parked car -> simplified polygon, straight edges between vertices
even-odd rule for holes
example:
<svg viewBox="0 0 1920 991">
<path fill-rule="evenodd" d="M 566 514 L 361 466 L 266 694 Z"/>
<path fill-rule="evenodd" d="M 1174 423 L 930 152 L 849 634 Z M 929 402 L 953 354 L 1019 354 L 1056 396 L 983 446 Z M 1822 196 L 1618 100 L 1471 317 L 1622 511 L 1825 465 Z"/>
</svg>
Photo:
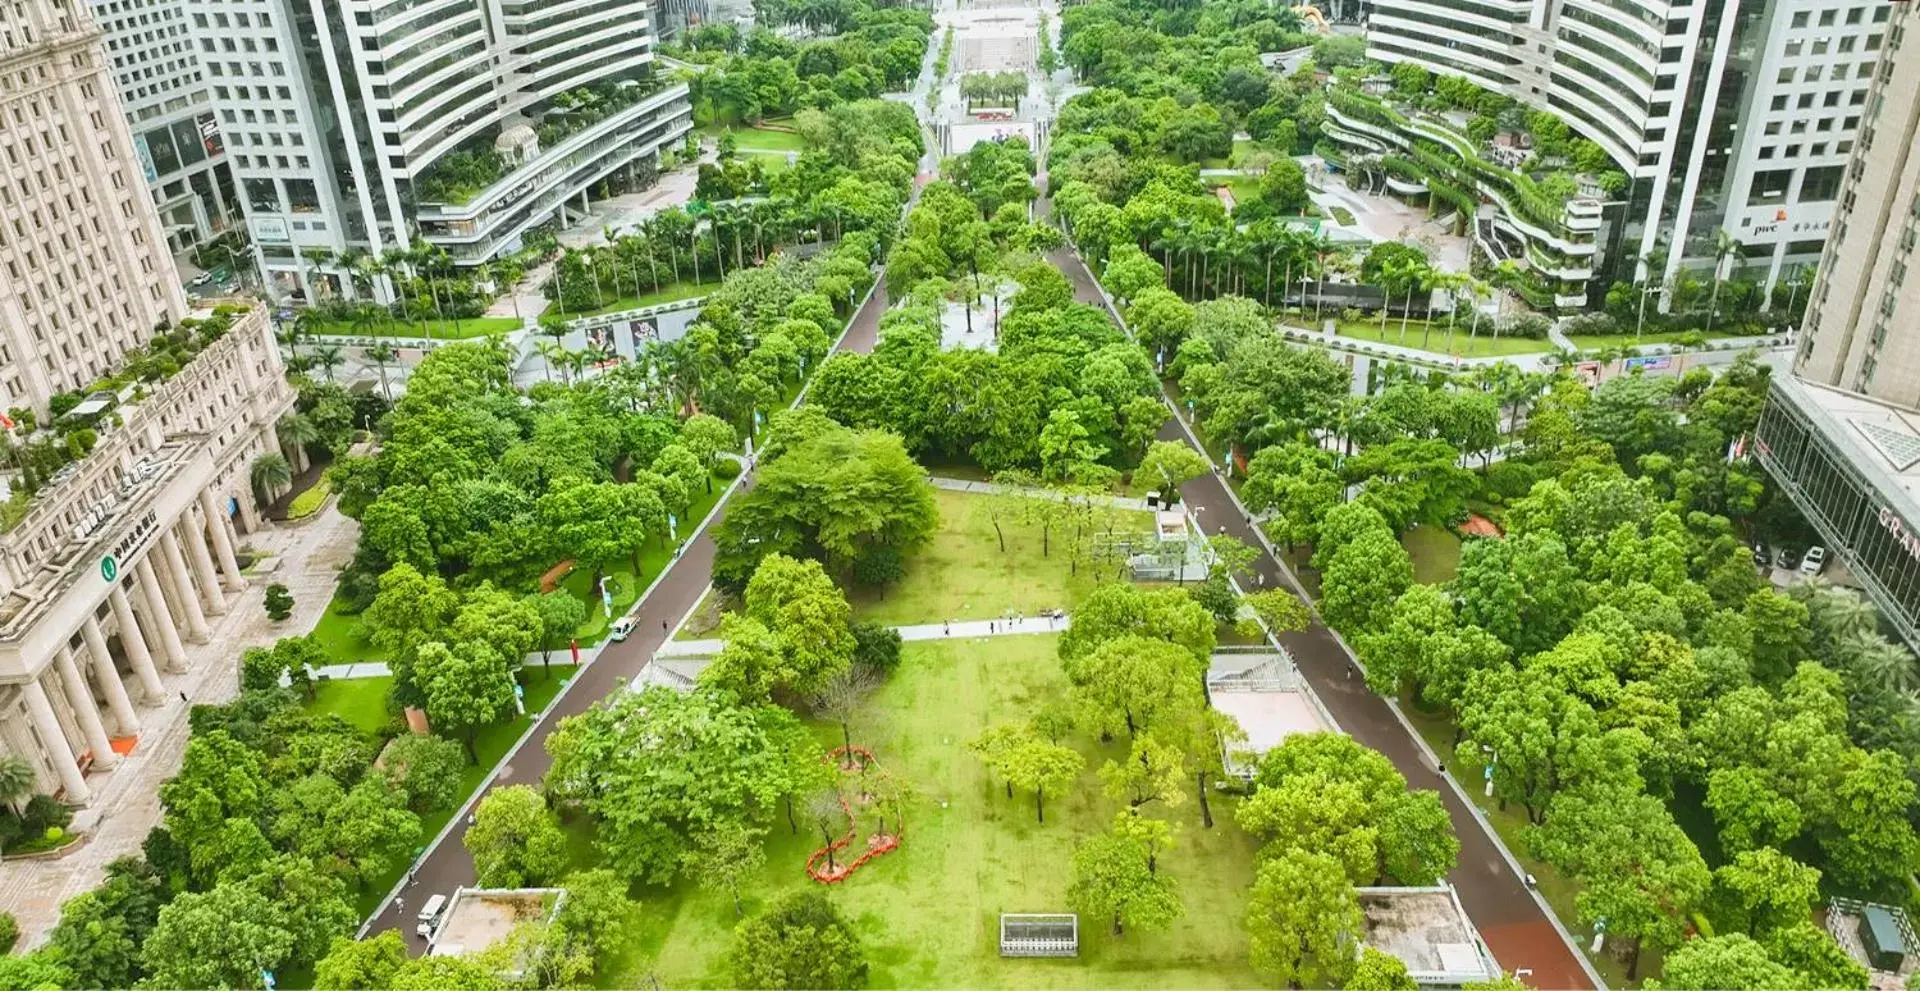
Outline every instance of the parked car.
<svg viewBox="0 0 1920 991">
<path fill-rule="evenodd" d="M 448 901 L 447 895 L 435 894 L 429 898 L 417 914 L 415 932 L 422 937 L 431 937 L 435 926 Z"/>
<path fill-rule="evenodd" d="M 1776 550 L 1775 561 L 1775 567 L 1786 570 L 1793 570 L 1800 564 L 1800 554 L 1792 548 L 1784 546 Z"/>
<path fill-rule="evenodd" d="M 1803 558 L 1799 571 L 1801 575 L 1810 577 L 1819 574 L 1823 568 L 1826 556 L 1824 547 L 1817 545 L 1809 548 Z"/>
<path fill-rule="evenodd" d="M 1767 567 L 1771 559 L 1771 554 L 1766 544 L 1762 542 L 1757 542 L 1753 545 L 1752 554 L 1752 561 L 1758 567 Z"/>
<path fill-rule="evenodd" d="M 609 639 L 614 642 L 622 642 L 626 640 L 637 625 L 635 620 L 630 617 L 623 617 L 612 624 L 609 634 Z"/>
</svg>

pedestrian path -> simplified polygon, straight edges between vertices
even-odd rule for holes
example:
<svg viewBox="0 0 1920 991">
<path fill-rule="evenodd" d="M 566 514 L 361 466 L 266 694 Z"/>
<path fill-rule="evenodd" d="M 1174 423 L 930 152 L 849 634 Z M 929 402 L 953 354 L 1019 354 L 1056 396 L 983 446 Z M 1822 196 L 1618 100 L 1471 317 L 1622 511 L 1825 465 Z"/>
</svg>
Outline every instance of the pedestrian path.
<svg viewBox="0 0 1920 991">
<path fill-rule="evenodd" d="M 984 495 L 1007 490 L 998 488 L 989 482 L 934 476 L 929 480 L 936 489 Z M 1113 508 L 1146 511 L 1152 509 L 1144 498 L 1120 496 L 1105 496 L 1102 501 Z M 1014 490 L 1022 494 L 1064 501 L 1069 497 L 1066 493 L 1050 489 L 1035 488 Z"/>
<path fill-rule="evenodd" d="M 1058 616 L 1019 616 L 1007 618 L 910 625 L 893 627 L 905 643 L 949 639 L 967 639 L 1060 632 L 1070 628 L 1070 617 L 1063 613 Z M 656 653 L 657 657 L 701 657 L 716 655 L 724 645 L 724 639 L 713 638 L 694 640 L 674 640 L 666 642 Z"/>
<path fill-rule="evenodd" d="M 329 665 L 311 669 L 309 675 L 318 680 L 346 680 L 388 677 L 393 673 L 385 661 L 366 661 L 356 663 Z M 564 648 L 550 652 L 545 662 L 539 652 L 530 653 L 523 661 L 523 667 L 562 666 L 573 666 L 575 662 L 570 651 Z M 598 648 L 582 647 L 582 663 Z"/>
</svg>

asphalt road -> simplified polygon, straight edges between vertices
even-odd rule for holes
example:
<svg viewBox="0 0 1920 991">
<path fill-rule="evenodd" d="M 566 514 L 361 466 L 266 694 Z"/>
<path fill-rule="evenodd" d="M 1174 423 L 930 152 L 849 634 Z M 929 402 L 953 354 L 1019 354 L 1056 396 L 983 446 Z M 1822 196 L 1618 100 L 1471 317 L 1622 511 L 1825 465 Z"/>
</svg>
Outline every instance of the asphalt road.
<svg viewBox="0 0 1920 991">
<path fill-rule="evenodd" d="M 1449 786 L 1417 740 L 1382 699 L 1370 691 L 1355 670 L 1353 657 L 1335 634 L 1315 616 L 1307 629 L 1277 637 L 1340 727 L 1360 743 L 1387 756 L 1415 788 L 1437 788 L 1462 846 L 1456 867 L 1448 878 L 1500 965 L 1508 972 L 1531 970 L 1526 982 L 1540 988 L 1589 989 L 1595 987 L 1578 960 L 1454 788 Z M 1225 532 L 1261 550 L 1249 570 L 1260 575 L 1262 587 L 1300 587 L 1292 575 L 1269 553 L 1218 474 L 1209 474 L 1182 486 L 1182 500 L 1207 533 Z M 1062 250 L 1047 259 L 1073 283 L 1078 300 L 1105 308 L 1103 299 L 1085 265 L 1072 251 Z M 1178 420 L 1170 419 L 1159 432 L 1159 439 L 1192 444 Z"/>
</svg>

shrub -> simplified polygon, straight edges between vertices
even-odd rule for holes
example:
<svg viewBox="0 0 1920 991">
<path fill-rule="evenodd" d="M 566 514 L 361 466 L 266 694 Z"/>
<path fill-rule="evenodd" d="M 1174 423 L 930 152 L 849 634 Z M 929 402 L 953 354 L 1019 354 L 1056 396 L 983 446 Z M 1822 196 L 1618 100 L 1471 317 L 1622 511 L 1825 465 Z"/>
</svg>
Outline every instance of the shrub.
<svg viewBox="0 0 1920 991">
<path fill-rule="evenodd" d="M 903 556 L 897 548 L 881 546 L 871 548 L 853 562 L 852 577 L 856 583 L 871 587 L 886 585 L 899 580 L 905 573 Z"/>
<path fill-rule="evenodd" d="M 292 500 L 288 509 L 288 520 L 296 520 L 304 518 L 319 510 L 330 493 L 330 482 L 324 473 L 315 483 Z"/>
<path fill-rule="evenodd" d="M 902 639 L 898 631 L 881 624 L 869 622 L 862 622 L 854 625 L 852 630 L 856 644 L 853 657 L 854 663 L 883 674 L 890 674 L 899 664 Z"/>
<path fill-rule="evenodd" d="M 0 954 L 10 953 L 17 943 L 19 935 L 19 929 L 17 921 L 11 913 L 0 912 Z"/>
<path fill-rule="evenodd" d="M 729 458 L 721 458 L 716 460 L 712 470 L 713 475 L 718 478 L 729 481 L 738 476 L 742 470 L 741 463 Z"/>
<path fill-rule="evenodd" d="M 1546 338 L 1553 322 L 1548 318 L 1536 313 L 1515 313 L 1502 318 L 1498 321 L 1499 333 L 1503 336 L 1518 337 L 1537 340 Z"/>
<path fill-rule="evenodd" d="M 1587 313 L 1567 318 L 1561 325 L 1562 332 L 1571 336 L 1598 336 L 1618 333 L 1618 322 L 1610 315 L 1602 313 Z"/>
<path fill-rule="evenodd" d="M 71 823 L 73 813 L 71 809 L 46 794 L 37 794 L 30 799 L 24 809 L 21 818 L 24 826 L 23 835 L 40 834 L 49 828 L 61 828 Z"/>
<path fill-rule="evenodd" d="M 289 617 L 293 609 L 294 601 L 288 589 L 284 584 L 274 583 L 267 587 L 264 603 L 265 610 L 270 619 L 275 622 L 283 621 Z"/>
</svg>

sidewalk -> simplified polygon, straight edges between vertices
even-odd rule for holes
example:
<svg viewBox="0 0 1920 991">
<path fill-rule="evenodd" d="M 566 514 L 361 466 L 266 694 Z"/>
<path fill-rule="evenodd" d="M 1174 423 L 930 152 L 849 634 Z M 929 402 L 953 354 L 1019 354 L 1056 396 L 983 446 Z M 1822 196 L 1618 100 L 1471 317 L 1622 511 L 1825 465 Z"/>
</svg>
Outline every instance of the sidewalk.
<svg viewBox="0 0 1920 991">
<path fill-rule="evenodd" d="M 1016 635 L 1058 633 L 1070 628 L 1071 617 L 1063 615 L 1057 618 L 1038 616 L 1023 616 L 1012 619 L 978 620 L 913 625 L 893 627 L 905 642 L 916 642 L 949 639 L 966 639 Z M 717 654 L 725 644 L 723 639 L 714 638 L 695 640 L 671 640 L 661 646 L 656 653 L 656 657 L 707 657 Z"/>
<path fill-rule="evenodd" d="M 241 543 L 275 560 L 270 573 L 250 573 L 248 588 L 229 598 L 227 615 L 209 618 L 212 634 L 207 644 L 186 643 L 187 673 L 160 673 L 166 692 L 159 706 L 135 706 L 143 727 L 137 747 L 110 771 L 89 773 L 86 783 L 96 792 L 94 804 L 77 812 L 71 830 L 91 830 L 91 837 L 75 851 L 60 859 L 6 861 L 0 864 L 0 909 L 15 915 L 24 938 L 22 949 L 39 943 L 56 920 L 62 902 L 99 884 L 107 864 L 122 856 L 137 855 L 150 830 L 160 822 L 159 788 L 179 771 L 189 733 L 189 704 L 180 698 L 183 692 L 197 704 L 218 704 L 231 700 L 238 691 L 237 666 L 240 652 L 312 629 L 330 602 L 339 571 L 352 559 L 359 525 L 330 507 L 310 522 L 294 526 L 282 525 L 243 536 Z M 295 601 L 294 615 L 280 624 L 268 620 L 263 607 L 264 589 L 273 581 L 287 585 Z"/>
<path fill-rule="evenodd" d="M 974 480 L 967 480 L 933 476 L 929 480 L 936 489 L 982 495 L 993 493 L 996 489 L 991 483 Z M 1144 498 L 1117 496 L 1105 496 L 1102 500 L 1111 507 L 1125 510 L 1150 511 L 1150 507 Z M 1024 495 L 1050 498 L 1061 502 L 1069 498 L 1066 494 L 1050 489 L 1018 489 Z"/>
</svg>

